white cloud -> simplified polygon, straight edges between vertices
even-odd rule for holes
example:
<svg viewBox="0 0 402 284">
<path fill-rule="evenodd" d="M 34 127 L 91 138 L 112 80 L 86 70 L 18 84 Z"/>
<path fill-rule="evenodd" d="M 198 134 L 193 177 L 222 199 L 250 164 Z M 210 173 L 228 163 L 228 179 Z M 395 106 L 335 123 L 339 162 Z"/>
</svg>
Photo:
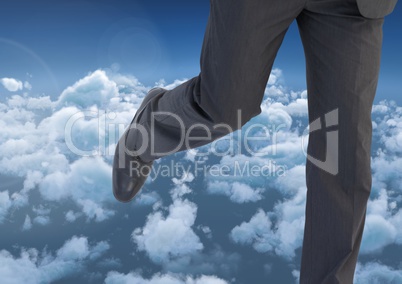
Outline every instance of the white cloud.
<svg viewBox="0 0 402 284">
<path fill-rule="evenodd" d="M 401 134 L 402 128 L 402 108 L 397 105 L 394 101 L 381 101 L 378 105 L 374 105 L 373 110 L 373 119 L 375 124 L 375 128 L 374 137 L 377 138 L 378 136 L 378 141 L 383 144 L 380 148 L 384 148 L 383 153 L 389 151 L 390 156 L 397 154 L 401 154 L 402 138 Z"/>
<path fill-rule="evenodd" d="M 135 198 L 133 202 L 134 203 L 137 205 L 146 206 L 153 205 L 157 203 L 161 198 L 159 194 L 157 192 L 153 191 L 151 192 L 143 192 L 137 196 Z"/>
<path fill-rule="evenodd" d="M 213 274 L 219 271 L 227 273 L 235 270 L 240 259 L 239 255 L 235 253 L 226 253 L 218 245 L 209 251 L 204 251 L 204 247 L 195 231 L 202 232 L 207 238 L 212 239 L 212 232 L 210 228 L 206 226 L 198 226 L 194 229 L 194 223 L 196 218 L 197 206 L 193 203 L 182 197 L 192 192 L 192 190 L 187 183 L 192 182 L 195 177 L 191 174 L 184 175 L 180 178 L 172 178 L 174 186 L 170 192 L 173 203 L 167 208 L 162 206 L 162 202 L 158 202 L 153 205 L 154 212 L 148 215 L 146 223 L 143 228 L 136 228 L 132 234 L 132 239 L 137 245 L 137 249 L 146 253 L 153 262 L 162 265 L 164 271 L 197 275 L 202 274 Z M 169 211 L 164 215 L 165 210 Z"/>
<path fill-rule="evenodd" d="M 114 213 L 111 209 L 104 208 L 104 204 L 113 200 L 113 196 L 111 192 L 111 166 L 105 162 L 101 157 L 84 157 L 69 165 L 68 172 L 55 172 L 44 177 L 43 181 L 40 183 L 39 188 L 41 194 L 44 199 L 54 201 L 61 201 L 69 197 L 76 202 L 88 219 L 93 219 L 96 221 L 102 221 L 112 217 Z"/>
<path fill-rule="evenodd" d="M 2 84 L 7 90 L 11 92 L 15 92 L 19 90 L 22 90 L 23 86 L 23 83 L 20 81 L 13 78 L 2 78 L 1 80 L 0 78 L 0 83 L 2 83 Z"/>
<path fill-rule="evenodd" d="M 105 284 L 227 284 L 228 282 L 215 276 L 203 275 L 199 277 L 195 278 L 194 277 L 170 273 L 166 274 L 162 274 L 158 273 L 147 279 L 143 277 L 139 274 L 134 272 L 127 274 L 123 274 L 113 271 L 109 272 L 105 280 Z"/>
<path fill-rule="evenodd" d="M 381 253 L 383 248 L 391 244 L 402 244 L 402 210 L 393 207 L 393 202 L 390 202 L 390 198 L 386 189 L 382 189 L 376 198 L 369 200 L 365 225 L 360 252 L 363 254 Z"/>
<path fill-rule="evenodd" d="M 244 245 L 251 245 L 258 252 L 263 253 L 271 251 L 284 258 L 291 261 L 295 256 L 295 250 L 302 246 L 302 241 L 304 226 L 305 194 L 305 188 L 300 188 L 292 198 L 283 201 L 276 204 L 273 212 L 266 213 L 261 209 L 251 218 L 249 222 L 244 222 L 233 228 L 229 235 L 232 240 L 236 243 Z M 271 221 L 270 216 L 275 216 L 276 222 L 274 223 Z"/>
<path fill-rule="evenodd" d="M 370 262 L 365 264 L 357 263 L 355 274 L 355 283 L 358 284 L 368 284 L 366 283 L 372 284 L 395 283 L 402 283 L 402 270 L 393 268 L 379 263 L 374 262 Z"/>
<path fill-rule="evenodd" d="M 149 89 L 141 83 L 137 78 L 131 75 L 124 74 L 120 74 L 115 72 L 107 72 L 106 70 L 106 75 L 109 79 L 115 83 L 118 89 L 121 94 L 129 95 L 136 92 L 146 93 Z"/>
<path fill-rule="evenodd" d="M 372 158 L 373 180 L 373 191 L 378 193 L 381 188 L 386 188 L 389 186 L 398 192 L 402 192 L 402 188 L 399 186 L 402 181 L 402 173 L 400 170 L 402 167 L 402 158 L 397 155 L 389 154 L 382 152 L 384 151 L 379 150 L 376 156 Z"/>
<path fill-rule="evenodd" d="M 74 259 L 78 260 L 86 258 L 89 255 L 90 251 L 87 238 L 83 237 L 75 237 L 74 235 L 74 237 L 65 243 L 62 248 L 60 248 L 57 252 L 57 256 L 62 259 L 67 260 L 74 260 Z"/>
<path fill-rule="evenodd" d="M 32 85 L 27 81 L 25 81 L 24 84 L 24 88 L 28 90 L 31 90 L 32 89 Z"/>
<path fill-rule="evenodd" d="M 78 106 L 83 108 L 90 107 L 96 104 L 98 107 L 102 107 L 108 104 L 110 99 L 118 95 L 118 89 L 116 83 L 110 80 L 106 75 L 105 71 L 101 70 L 97 70 L 94 72 L 89 74 L 89 75 L 75 83 L 74 85 L 69 87 L 62 92 L 57 103 L 59 107 L 71 105 Z"/>
<path fill-rule="evenodd" d="M 178 199 L 182 197 L 186 194 L 188 194 L 192 192 L 192 191 L 189 186 L 184 183 L 189 182 L 190 182 L 194 180 L 195 176 L 191 173 L 184 173 L 180 179 L 176 178 L 172 178 L 172 180 L 175 185 L 171 191 L 170 192 L 171 195 L 173 199 Z"/>
<path fill-rule="evenodd" d="M 117 268 L 122 266 L 121 260 L 117 258 L 111 257 L 113 258 L 104 258 L 100 260 L 97 264 L 99 267 L 104 268 Z"/>
<path fill-rule="evenodd" d="M 38 216 L 34 218 L 33 222 L 37 224 L 39 224 L 43 226 L 48 225 L 50 223 L 50 219 L 49 216 Z"/>
<path fill-rule="evenodd" d="M 388 102 L 384 100 L 382 100 L 377 104 L 373 105 L 372 112 L 374 114 L 384 114 L 388 112 L 389 111 Z"/>
<path fill-rule="evenodd" d="M 261 106 L 262 111 L 258 118 L 260 120 L 265 120 L 266 125 L 273 126 L 285 130 L 289 130 L 292 124 L 292 118 L 290 114 L 284 110 L 280 108 L 276 108 L 271 105 L 262 104 L 262 108 Z"/>
<path fill-rule="evenodd" d="M 274 250 L 276 254 L 283 257 L 288 260 L 289 260 L 295 257 L 295 250 L 302 246 L 305 218 L 304 214 L 306 201 L 306 188 L 300 188 L 300 190 L 291 198 L 277 204 L 274 208 L 274 212 L 278 220 L 276 224 L 274 232 L 275 232 L 276 245 Z"/>
<path fill-rule="evenodd" d="M 152 261 L 162 264 L 168 262 L 172 259 L 188 256 L 194 254 L 203 249 L 203 245 L 200 241 L 199 237 L 195 234 L 192 228 L 196 216 L 197 206 L 193 203 L 186 200 L 177 199 L 169 207 L 169 213 L 167 217 L 164 217 L 161 212 L 152 213 L 147 217 L 147 221 L 143 228 L 139 228 L 135 229 L 132 235 L 132 240 L 137 244 L 138 250 L 145 251 Z"/>
<path fill-rule="evenodd" d="M 1 224 L 5 221 L 6 217 L 11 209 L 18 209 L 28 204 L 28 198 L 25 192 L 14 192 L 10 197 L 8 190 L 6 191 L 1 191 L 0 194 L 0 224 Z"/>
<path fill-rule="evenodd" d="M 50 209 L 43 206 L 44 205 L 40 205 L 37 207 L 33 207 L 33 212 L 39 215 L 46 215 L 50 214 L 51 210 Z"/>
<path fill-rule="evenodd" d="M 262 188 L 253 188 L 246 184 L 238 182 L 230 183 L 223 181 L 215 181 L 213 182 L 209 182 L 207 188 L 208 193 L 212 194 L 216 194 L 228 196 L 230 200 L 236 203 L 256 202 L 263 198 L 262 194 L 265 190 Z"/>
<path fill-rule="evenodd" d="M 25 221 L 24 222 L 22 228 L 23 231 L 27 231 L 31 229 L 32 228 L 32 224 L 31 219 L 29 215 L 26 215 Z"/>
<path fill-rule="evenodd" d="M 366 222 L 364 230 L 364 236 L 362 240 L 361 249 L 361 253 L 365 253 L 380 252 L 382 248 L 394 242 L 397 232 L 394 226 L 387 220 L 383 217 L 379 215 L 369 214 L 366 218 Z"/>
<path fill-rule="evenodd" d="M 78 204 L 82 207 L 82 212 L 86 215 L 88 219 L 93 219 L 98 222 L 101 222 L 107 219 L 108 219 L 114 215 L 114 211 L 102 208 L 103 207 L 89 199 L 84 199 L 86 200 L 78 200 Z"/>
<path fill-rule="evenodd" d="M 292 101 L 288 104 L 285 105 L 279 102 L 271 103 L 270 108 L 276 109 L 280 109 L 284 111 L 289 115 L 297 117 L 303 117 L 307 116 L 308 112 L 307 103 L 307 99 L 305 98 L 297 98 L 296 100 Z"/>
<path fill-rule="evenodd" d="M 74 212 L 71 210 L 69 210 L 65 215 L 65 219 L 69 222 L 75 222 L 77 218 L 78 218 L 83 214 L 75 212 Z"/>
<path fill-rule="evenodd" d="M 33 223 L 35 223 L 44 226 L 49 224 L 50 223 L 50 219 L 49 215 L 51 211 L 50 209 L 44 207 L 44 206 L 41 205 L 37 207 L 33 207 L 33 212 L 37 214 L 37 216 L 33 219 Z"/>
<path fill-rule="evenodd" d="M 189 161 L 194 162 L 195 160 L 195 158 L 198 152 L 197 149 L 190 149 L 186 151 L 184 159 L 185 159 Z"/>
<path fill-rule="evenodd" d="M 232 189 L 231 187 L 232 193 L 230 198 L 235 202 L 240 203 L 242 203 L 252 201 L 257 201 L 262 199 L 262 197 L 261 193 L 263 192 L 263 188 L 258 188 L 254 189 L 252 188 L 246 184 L 238 183 L 236 182 L 232 184 Z"/>
<path fill-rule="evenodd" d="M 180 85 L 188 80 L 189 79 L 183 78 L 185 79 L 177 79 L 172 82 L 173 83 L 167 84 L 166 83 L 164 79 L 163 79 L 156 83 L 155 86 L 157 87 L 161 87 L 165 88 L 169 90 L 174 88 Z"/>
<path fill-rule="evenodd" d="M 26 100 L 27 103 L 26 104 L 27 109 L 34 110 L 46 110 L 51 109 L 54 107 L 55 103 L 51 101 L 50 97 L 48 96 L 42 96 L 44 97 L 35 98 L 33 97 Z"/>
<path fill-rule="evenodd" d="M 41 181 L 43 177 L 43 174 L 39 171 L 28 171 L 26 177 L 24 181 L 23 192 L 28 192 L 36 187 Z"/>
<path fill-rule="evenodd" d="M 74 236 L 69 240 L 53 255 L 44 251 L 40 253 L 35 249 L 22 249 L 20 257 L 15 257 L 9 252 L 5 250 L 0 250 L 0 278 L 3 283 L 39 283 L 48 283 L 53 282 L 69 275 L 75 274 L 81 271 L 85 268 L 85 264 L 103 254 L 109 249 L 109 245 L 105 242 L 99 242 L 93 246 L 89 245 L 88 241 L 86 237 L 78 237 Z"/>
<path fill-rule="evenodd" d="M 8 191 L 3 191 L 1 192 L 0 193 L 0 224 L 3 223 L 4 220 L 12 204 L 11 200 L 10 199 Z"/>
<path fill-rule="evenodd" d="M 212 230 L 209 228 L 211 227 L 200 225 L 196 227 L 198 228 L 197 229 L 201 230 L 205 235 L 207 238 L 212 239 Z"/>
<path fill-rule="evenodd" d="M 262 252 L 266 252 L 272 250 L 272 245 L 269 240 L 272 235 L 271 227 L 272 225 L 268 215 L 262 210 L 260 208 L 255 215 L 251 218 L 249 222 L 244 222 L 231 230 L 230 236 L 233 241 L 240 244 L 252 244 L 257 251 Z"/>
<path fill-rule="evenodd" d="M 55 104 L 56 103 L 52 102 L 49 96 L 34 97 L 30 97 L 25 95 L 23 96 L 18 95 L 14 95 L 7 99 L 7 102 L 9 107 L 18 108 L 26 108 L 26 110 L 52 110 Z"/>
<path fill-rule="evenodd" d="M 402 175 L 400 170 L 402 166 L 400 133 L 402 132 L 402 108 L 392 101 L 381 101 L 378 105 L 374 105 L 373 110 L 373 120 L 374 130 L 373 135 L 374 153 L 372 157 L 373 183 L 371 197 L 368 203 L 367 215 L 361 248 L 361 253 L 366 254 L 378 254 L 382 252 L 383 248 L 391 244 L 402 244 L 402 210 L 400 207 L 400 194 L 402 190 L 400 186 L 402 182 Z"/>
<path fill-rule="evenodd" d="M 269 77 L 268 84 L 269 85 L 267 86 L 272 85 L 278 84 L 280 80 L 281 80 L 283 75 L 282 70 L 278 69 L 279 68 L 274 68 L 274 70 L 273 68 Z"/>
<path fill-rule="evenodd" d="M 275 182 L 275 188 L 279 189 L 282 193 L 282 194 L 286 196 L 289 195 L 293 195 L 297 193 L 301 188 L 305 188 L 306 187 L 305 176 L 305 166 L 303 165 L 298 165 L 288 170 L 284 176 L 280 176 Z"/>
<path fill-rule="evenodd" d="M 276 76 L 275 80 L 269 80 L 271 81 L 267 86 L 265 90 L 264 98 L 265 98 L 270 101 L 275 101 L 284 102 L 289 102 L 289 96 L 286 91 L 286 90 L 283 86 L 275 84 L 277 83 L 277 77 Z"/>
</svg>

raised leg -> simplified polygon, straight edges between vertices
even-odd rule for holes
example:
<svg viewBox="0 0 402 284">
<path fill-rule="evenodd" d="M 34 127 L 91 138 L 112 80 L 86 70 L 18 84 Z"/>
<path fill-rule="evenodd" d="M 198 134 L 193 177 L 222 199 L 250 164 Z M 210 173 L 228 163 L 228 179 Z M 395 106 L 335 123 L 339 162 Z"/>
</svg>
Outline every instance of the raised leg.
<svg viewBox="0 0 402 284">
<path fill-rule="evenodd" d="M 139 120 L 148 135 L 148 147 L 143 147 L 144 151 L 139 154 L 142 160 L 149 161 L 180 151 L 206 144 L 239 128 L 254 116 L 260 113 L 260 106 L 269 75 L 277 52 L 289 26 L 302 9 L 303 1 L 292 1 L 284 6 L 283 0 L 210 0 L 210 14 L 202 48 L 200 63 L 201 71 L 199 75 L 171 90 L 165 92 L 151 101 L 145 109 Z M 133 132 L 131 139 L 136 142 L 135 148 L 139 149 L 145 142 L 143 135 Z M 239 125 L 238 109 L 241 111 L 241 120 Z M 224 124 L 227 126 L 213 127 L 218 124 Z M 182 140 L 187 133 L 187 139 Z"/>
</svg>

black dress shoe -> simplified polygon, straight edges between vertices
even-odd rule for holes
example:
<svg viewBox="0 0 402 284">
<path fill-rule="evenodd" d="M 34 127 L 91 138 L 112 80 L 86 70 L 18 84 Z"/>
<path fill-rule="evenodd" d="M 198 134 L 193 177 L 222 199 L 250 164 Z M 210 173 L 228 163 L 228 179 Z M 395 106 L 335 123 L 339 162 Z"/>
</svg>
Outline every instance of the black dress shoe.
<svg viewBox="0 0 402 284">
<path fill-rule="evenodd" d="M 145 162 L 138 157 L 135 153 L 135 149 L 129 149 L 129 145 L 134 145 L 133 141 L 130 141 L 130 137 L 133 138 L 133 135 L 127 135 L 131 131 L 136 131 L 135 127 L 132 127 L 133 123 L 136 123 L 138 117 L 152 98 L 166 91 L 164 88 L 153 88 L 148 93 L 134 117 L 128 129 L 124 133 L 117 144 L 113 163 L 113 194 L 118 201 L 124 202 L 128 202 L 133 199 L 135 195 L 139 192 L 150 173 L 152 168 L 153 161 Z"/>
</svg>

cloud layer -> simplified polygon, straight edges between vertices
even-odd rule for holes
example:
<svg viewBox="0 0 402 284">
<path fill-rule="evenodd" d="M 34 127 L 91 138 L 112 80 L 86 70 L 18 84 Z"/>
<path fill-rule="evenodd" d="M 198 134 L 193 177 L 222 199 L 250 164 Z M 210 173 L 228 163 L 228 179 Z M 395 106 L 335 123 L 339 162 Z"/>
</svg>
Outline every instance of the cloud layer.
<svg viewBox="0 0 402 284">
<path fill-rule="evenodd" d="M 110 247 L 107 242 L 100 242 L 90 246 L 87 237 L 80 237 L 74 236 L 66 241 L 62 247 L 57 250 L 54 255 L 45 251 L 41 252 L 35 249 L 21 249 L 21 253 L 19 257 L 15 257 L 9 252 L 5 250 L 0 250 L 0 274 L 2 283 L 34 283 L 49 283 L 80 272 L 85 269 L 86 264 L 97 259 L 105 253 Z"/>
<path fill-rule="evenodd" d="M 282 85 L 281 70 L 273 70 L 261 106 L 262 113 L 246 124 L 243 130 L 223 137 L 214 143 L 174 156 L 185 166 L 193 166 L 197 163 L 225 170 L 225 174 L 214 175 L 210 170 L 204 177 L 191 172 L 183 176 L 171 176 L 149 180 L 132 206 L 148 206 L 152 211 L 141 217 L 146 220 L 143 225 L 131 228 L 131 236 L 127 235 L 135 246 L 135 252 L 143 253 L 150 261 L 162 268 L 163 272 L 145 278 L 141 272 L 113 271 L 105 275 L 107 283 L 228 283 L 217 275 L 234 273 L 235 269 L 241 262 L 239 254 L 222 249 L 220 243 L 230 241 L 231 245 L 263 254 L 268 252 L 292 265 L 297 265 L 296 253 L 302 244 L 306 188 L 304 174 L 305 153 L 308 135 L 304 135 L 307 125 L 307 91 L 293 92 Z M 0 82 L 11 95 L 0 99 L 0 172 L 5 175 L 22 179 L 24 184 L 21 188 L 3 187 L 0 191 L 0 226 L 10 224 L 11 213 L 27 210 L 18 226 L 19 232 L 30 233 L 37 227 L 52 226 L 56 208 L 68 203 L 72 205 L 62 215 L 68 225 L 81 220 L 93 225 L 122 216 L 111 192 L 111 164 L 117 139 L 130 121 L 150 87 L 142 85 L 135 77 L 97 69 L 64 90 L 55 101 L 48 96 L 34 97 L 27 95 L 31 89 L 30 84 L 13 78 L 2 78 Z M 373 176 L 373 190 L 368 205 L 366 224 L 360 253 L 368 259 L 379 258 L 387 246 L 402 246 L 402 187 L 402 108 L 392 101 L 383 101 L 373 107 L 373 126 L 374 132 L 372 160 Z M 21 249 L 21 256 L 15 256 L 5 249 L 0 254 L 0 277 L 15 283 L 29 279 L 37 283 L 57 280 L 83 269 L 110 248 L 106 241 L 90 245 L 87 237 L 73 237 L 55 252 L 40 252 L 36 249 Z M 225 232 L 216 231 L 208 224 L 198 224 L 197 217 L 202 198 L 213 198 L 219 194 L 229 208 L 256 208 Z M 400 280 L 401 270 L 372 261 L 357 264 L 356 283 L 391 283 Z M 268 195 L 274 192 L 281 196 L 270 209 L 265 206 Z M 169 85 L 162 81 L 155 85 L 172 88 L 183 82 L 178 80 Z M 117 256 L 109 261 L 116 270 L 122 266 Z M 169 189 L 169 198 L 165 199 L 166 193 L 153 190 L 154 186 Z M 45 204 L 33 204 L 33 198 L 36 194 Z M 271 265 L 260 264 L 262 271 L 271 271 Z M 157 165 L 168 166 L 163 158 Z M 217 234 L 226 236 L 224 240 L 216 238 Z M 228 153 L 217 158 L 216 152 Z M 267 138 L 245 140 L 246 135 L 252 138 Z M 12 280 L 12 275 L 18 274 L 16 280 Z M 54 273 L 54 267 L 61 268 Z"/>
</svg>

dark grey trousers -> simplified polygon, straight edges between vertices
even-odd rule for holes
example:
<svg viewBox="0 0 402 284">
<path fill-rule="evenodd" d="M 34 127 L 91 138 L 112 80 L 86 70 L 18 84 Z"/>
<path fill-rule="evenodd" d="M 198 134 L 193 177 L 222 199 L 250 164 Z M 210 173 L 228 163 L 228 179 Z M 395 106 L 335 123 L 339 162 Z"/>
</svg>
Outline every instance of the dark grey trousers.
<svg viewBox="0 0 402 284">
<path fill-rule="evenodd" d="M 309 121 L 313 121 L 336 108 L 338 112 L 339 145 L 337 153 L 338 173 L 333 175 L 307 160 L 306 164 L 307 198 L 305 228 L 301 264 L 300 283 L 310 284 L 335 283 L 352 283 L 363 231 L 367 203 L 371 188 L 370 152 L 372 131 L 371 118 L 371 109 L 377 86 L 381 51 L 383 18 L 369 20 L 360 14 L 355 0 L 211 0 L 210 15 L 204 39 L 200 63 L 201 71 L 199 75 L 180 85 L 153 98 L 137 121 L 150 133 L 151 145 L 139 156 L 146 161 L 156 159 L 171 153 L 204 145 L 237 129 L 261 112 L 260 107 L 267 82 L 275 57 L 290 24 L 296 19 L 305 51 L 307 78 Z M 325 161 L 327 142 L 325 131 L 316 131 L 309 136 L 308 155 Z M 194 137 L 205 134 L 203 139 L 190 139 L 183 144 L 181 128 L 189 129 L 196 124 L 204 125 L 194 132 Z M 241 110 L 242 122 L 238 124 L 237 110 Z M 222 122 L 230 127 L 213 127 Z M 137 145 L 143 144 L 142 136 L 136 140 Z M 205 125 L 211 132 L 211 136 L 206 135 Z M 152 112 L 160 113 L 152 117 Z M 170 113 L 175 113 L 178 117 L 173 117 Z"/>
</svg>

